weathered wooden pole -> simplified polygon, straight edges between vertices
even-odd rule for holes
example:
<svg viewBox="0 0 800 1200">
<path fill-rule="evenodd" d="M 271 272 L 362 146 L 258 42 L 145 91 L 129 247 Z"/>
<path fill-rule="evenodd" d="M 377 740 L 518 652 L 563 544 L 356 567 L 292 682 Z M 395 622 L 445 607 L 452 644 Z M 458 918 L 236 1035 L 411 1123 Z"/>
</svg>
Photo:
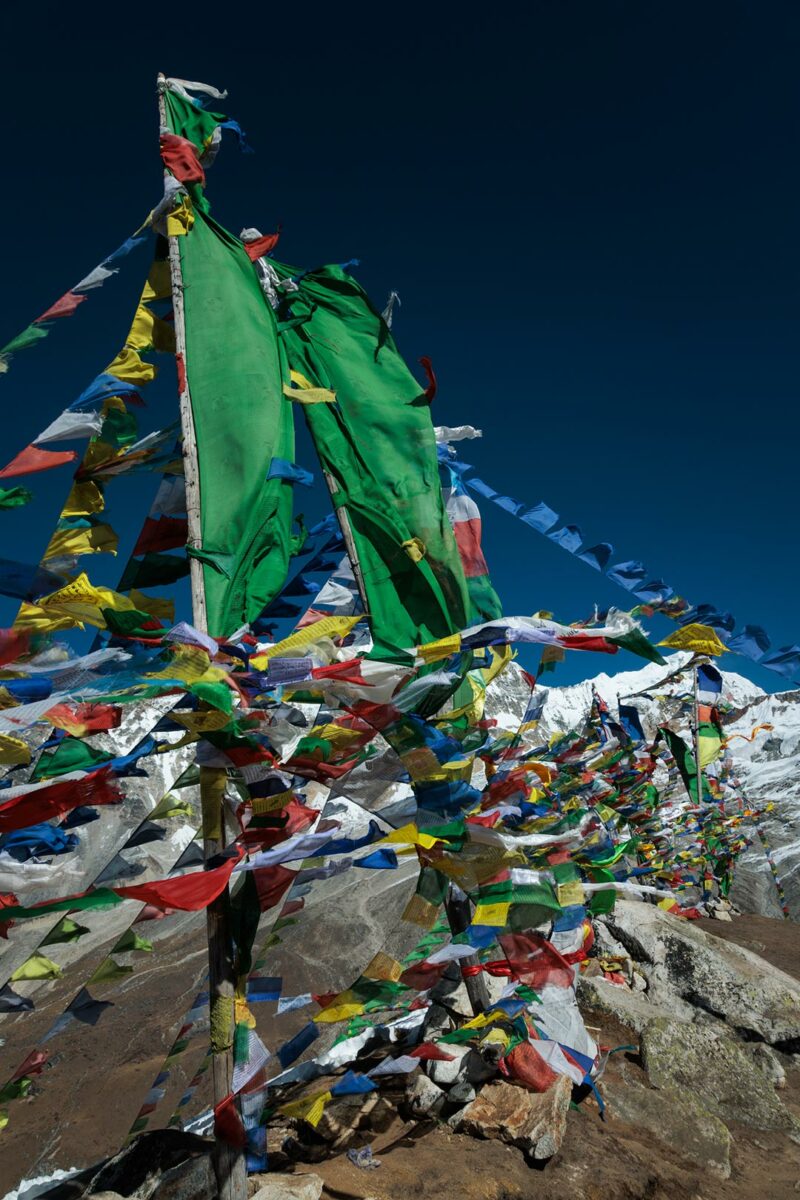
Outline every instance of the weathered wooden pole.
<svg viewBox="0 0 800 1200">
<path fill-rule="evenodd" d="M 211 1068 L 214 1106 L 231 1095 L 234 1065 L 233 1061 L 235 974 L 230 915 L 230 895 L 228 886 L 207 909 L 207 925 L 212 1057 Z M 175 235 L 168 237 L 176 353 L 182 356 L 184 369 L 180 374 L 180 412 L 188 526 L 188 546 L 196 550 L 202 547 L 200 482 L 195 428 L 188 381 L 182 273 L 179 240 Z M 200 780 L 204 856 L 207 861 L 220 853 L 226 846 L 224 799 L 226 773 L 222 768 L 200 768 Z M 215 1150 L 215 1164 L 220 1200 L 247 1200 L 246 1160 L 242 1149 L 217 1138 Z M 199 631 L 208 632 L 207 612 L 202 561 L 190 557 L 190 575 L 193 624 Z M 166 77 L 160 73 L 157 82 L 160 132 L 166 130 Z"/>
</svg>

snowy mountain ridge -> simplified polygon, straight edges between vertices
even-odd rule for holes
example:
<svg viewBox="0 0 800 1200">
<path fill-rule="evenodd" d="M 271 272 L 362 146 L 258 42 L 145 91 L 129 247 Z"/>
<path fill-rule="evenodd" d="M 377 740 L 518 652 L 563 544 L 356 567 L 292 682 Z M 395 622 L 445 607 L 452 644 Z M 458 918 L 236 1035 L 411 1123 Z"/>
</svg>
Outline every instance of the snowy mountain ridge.
<svg viewBox="0 0 800 1200">
<path fill-rule="evenodd" d="M 792 918 L 800 921 L 800 689 L 768 694 L 743 676 L 720 667 L 723 683 L 724 726 L 745 799 L 758 808 L 771 801 L 776 807 L 758 823 L 765 842 L 755 829 L 748 831 L 753 841 L 737 865 L 733 899 L 742 910 L 782 917 L 781 900 L 770 865 L 772 860 Z M 609 675 L 605 672 L 574 685 L 541 687 L 544 699 L 538 730 L 545 737 L 580 727 L 589 714 L 594 690 L 598 693 L 616 716 L 619 699 L 636 707 L 647 736 L 654 734 L 657 726 L 668 723 L 685 736 L 689 733 L 686 699 L 692 696 L 693 680 L 687 667 L 692 655 L 681 652 L 668 656 L 666 666 L 650 663 L 638 670 Z M 531 687 L 514 663 L 488 689 L 486 715 L 507 728 L 520 723 L 531 695 Z M 773 728 L 752 734 L 757 725 L 769 725 Z"/>
</svg>

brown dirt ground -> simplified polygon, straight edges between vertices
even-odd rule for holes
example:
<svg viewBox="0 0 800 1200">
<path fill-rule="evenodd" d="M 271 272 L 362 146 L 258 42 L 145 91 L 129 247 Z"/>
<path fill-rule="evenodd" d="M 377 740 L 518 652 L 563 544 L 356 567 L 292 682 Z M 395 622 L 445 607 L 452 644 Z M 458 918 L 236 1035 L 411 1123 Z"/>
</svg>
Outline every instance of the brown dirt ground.
<svg viewBox="0 0 800 1200">
<path fill-rule="evenodd" d="M 567 1133 L 560 1153 L 542 1167 L 530 1168 L 519 1151 L 497 1142 L 479 1141 L 452 1132 L 444 1125 L 394 1124 L 371 1143 L 381 1166 L 374 1170 L 358 1169 L 342 1154 L 321 1163 L 298 1164 L 295 1170 L 316 1172 L 325 1180 L 325 1200 L 523 1200 L 565 1200 L 794 1200 L 800 1193 L 800 1146 L 784 1134 L 734 1128 L 731 1178 L 725 1182 L 681 1158 L 677 1150 L 616 1116 L 610 1104 L 602 1121 L 593 1097 L 569 1113 Z M 148 989 L 131 986 L 126 1005 L 109 1010 L 103 1038 L 80 1039 L 70 1054 L 71 1031 L 58 1044 L 73 1084 L 72 1099 L 64 1105 L 64 1076 L 52 1087 L 48 1071 L 37 1083 L 35 1099 L 12 1104 L 11 1123 L 1 1136 L 0 1196 L 23 1176 L 43 1174 L 57 1166 L 82 1166 L 117 1151 L 176 1031 L 163 1028 L 163 1010 L 183 1011 L 202 973 L 202 937 L 197 934 L 197 975 L 178 979 L 166 971 L 157 997 Z M 800 979 L 800 924 L 747 915 L 732 922 L 702 921 L 708 931 L 750 949 Z M 607 1047 L 638 1043 L 636 1034 L 601 1014 L 586 1013 L 586 1019 L 600 1043 Z M 167 1101 L 154 1115 L 150 1128 L 162 1126 L 203 1051 L 199 1042 L 172 1081 Z M 8 1040 L 0 1057 L 16 1063 L 32 1046 L 24 1021 L 4 1022 L 2 1033 Z M 610 1058 L 605 1078 L 612 1088 L 628 1077 L 647 1083 L 634 1054 L 620 1053 Z M 800 1069 L 788 1069 L 788 1086 L 780 1097 L 800 1121 Z M 185 943 L 172 949 L 175 968 L 189 948 Z M 49 1020 L 59 1009 L 55 995 L 49 1015 Z"/>
<path fill-rule="evenodd" d="M 675 1147 L 618 1118 L 609 1105 L 602 1120 L 595 1100 L 590 1098 L 568 1114 L 567 1133 L 560 1152 L 542 1167 L 529 1168 L 520 1151 L 497 1142 L 477 1140 L 451 1132 L 445 1124 L 402 1125 L 378 1137 L 371 1148 L 382 1165 L 376 1170 L 358 1169 L 342 1154 L 319 1164 L 298 1164 L 296 1170 L 317 1172 L 325 1182 L 323 1196 L 331 1200 L 488 1200 L 564 1200 L 565 1196 L 581 1200 L 795 1200 L 800 1192 L 800 1145 L 783 1133 L 757 1131 L 743 1127 L 732 1129 L 731 1176 L 726 1182 L 683 1158 Z M 748 948 L 800 980 L 800 924 L 750 915 L 728 922 L 707 919 L 699 923 L 708 932 Z M 638 1035 L 603 1014 L 587 1012 L 584 1018 L 603 1047 L 638 1043 Z M 631 1077 L 648 1084 L 635 1054 L 621 1053 L 610 1057 L 605 1078 L 610 1086 Z M 787 1088 L 781 1092 L 781 1100 L 800 1120 L 800 1069 L 787 1069 Z"/>
<path fill-rule="evenodd" d="M 481 1141 L 452 1132 L 443 1124 L 414 1125 L 400 1123 L 374 1140 L 371 1149 L 382 1165 L 374 1170 L 358 1169 L 343 1153 L 320 1163 L 297 1164 L 296 1171 L 313 1171 L 324 1179 L 326 1200 L 472 1200 L 565 1200 L 719 1200 L 795 1200 L 800 1190 L 800 1146 L 783 1134 L 740 1128 L 732 1129 L 731 1178 L 725 1182 L 682 1157 L 675 1147 L 659 1141 L 650 1133 L 620 1120 L 608 1106 L 603 1121 L 593 1097 L 568 1114 L 567 1132 L 561 1151 L 543 1166 L 529 1167 L 518 1150 L 495 1141 Z M 601 1027 L 600 1038 L 603 1045 L 636 1043 L 636 1034 L 598 1014 L 587 1014 L 587 1023 Z M 610 1058 L 606 1074 L 609 1083 L 632 1077 L 647 1083 L 635 1055 L 623 1053 Z M 790 1071 L 788 1087 L 780 1094 L 784 1102 L 800 1119 L 800 1071 Z"/>
<path fill-rule="evenodd" d="M 785 972 L 800 980 L 800 925 L 792 921 L 748 914 L 727 922 L 714 919 L 703 919 L 696 922 L 704 931 L 751 951 Z"/>
</svg>

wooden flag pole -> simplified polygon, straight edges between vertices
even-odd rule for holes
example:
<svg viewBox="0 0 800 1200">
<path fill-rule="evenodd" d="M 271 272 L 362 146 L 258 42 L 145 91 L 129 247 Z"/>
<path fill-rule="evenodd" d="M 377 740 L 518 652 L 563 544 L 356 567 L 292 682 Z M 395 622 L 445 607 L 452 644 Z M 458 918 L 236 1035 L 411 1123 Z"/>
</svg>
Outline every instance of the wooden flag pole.
<svg viewBox="0 0 800 1200">
<path fill-rule="evenodd" d="M 698 663 L 694 664 L 694 733 L 693 744 L 695 760 L 697 800 L 699 806 L 703 803 L 702 773 L 700 762 L 700 716 L 699 693 L 699 680 Z M 704 899 L 706 896 L 706 884 L 704 878 L 703 885 Z"/>
<path fill-rule="evenodd" d="M 693 673 L 694 677 L 694 717 L 693 746 L 695 761 L 697 796 L 698 804 L 702 803 L 703 794 L 702 785 L 702 773 L 700 763 L 699 731 L 700 727 L 699 700 L 699 688 L 698 665 L 695 664 Z"/>
<path fill-rule="evenodd" d="M 348 513 L 345 505 L 337 505 L 336 500 L 337 487 L 332 475 L 326 469 L 323 473 L 330 494 L 334 509 L 343 537 L 347 554 L 350 560 L 357 589 L 361 600 L 364 613 L 368 613 L 366 590 Z"/>
<path fill-rule="evenodd" d="M 235 978 L 230 913 L 230 894 L 229 887 L 206 909 L 208 945 L 213 1097 L 215 1107 L 231 1096 L 234 1064 L 233 1053 Z M 186 345 L 182 271 L 178 236 L 168 237 L 176 352 L 185 367 L 180 373 L 180 412 L 188 526 L 188 547 L 198 549 L 202 546 L 200 486 L 196 436 L 186 369 Z M 220 853 L 226 846 L 224 801 L 225 771 L 214 768 L 200 768 L 204 856 L 207 861 Z M 220 1200 L 247 1200 L 246 1160 L 243 1150 L 217 1137 L 214 1161 Z M 200 631 L 207 632 L 207 612 L 202 562 L 190 556 L 190 572 L 193 624 Z M 160 132 L 166 128 L 166 77 L 159 72 L 157 84 Z"/>
</svg>

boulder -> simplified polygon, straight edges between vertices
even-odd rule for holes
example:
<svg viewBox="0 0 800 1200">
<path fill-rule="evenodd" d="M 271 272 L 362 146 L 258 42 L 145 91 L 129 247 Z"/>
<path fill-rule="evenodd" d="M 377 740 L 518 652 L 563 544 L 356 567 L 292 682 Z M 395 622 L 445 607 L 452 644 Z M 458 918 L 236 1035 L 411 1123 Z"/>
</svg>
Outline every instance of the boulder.
<svg viewBox="0 0 800 1200">
<path fill-rule="evenodd" d="M 276 1173 L 260 1176 L 261 1186 L 251 1200 L 319 1200 L 323 1187 L 323 1181 L 321 1177 L 313 1173 L 301 1174 L 280 1174 Z"/>
<path fill-rule="evenodd" d="M 674 917 L 657 907 L 634 901 L 619 900 L 613 912 L 602 918 L 607 927 L 637 962 L 646 964 L 650 1000 L 655 1004 L 671 1005 L 676 995 L 692 1005 L 722 1019 L 746 1038 L 765 1041 L 789 1052 L 800 1047 L 800 983 L 746 949 L 708 934 L 690 921 Z"/>
<path fill-rule="evenodd" d="M 755 1064 L 746 1047 L 734 1039 L 724 1026 L 712 1021 L 690 1024 L 660 1018 L 647 1026 L 641 1036 L 641 1058 L 650 1082 L 657 1088 L 669 1092 L 694 1093 L 706 1110 L 727 1123 L 734 1122 L 765 1130 L 796 1130 L 800 1127 L 776 1095 L 774 1084 Z"/>
<path fill-rule="evenodd" d="M 317 1137 L 332 1145 L 337 1150 L 347 1149 L 357 1140 L 356 1136 L 360 1131 L 383 1132 L 391 1126 L 395 1116 L 395 1110 L 387 1097 L 379 1092 L 372 1092 L 365 1095 L 357 1094 L 337 1098 L 327 1105 L 314 1132 Z"/>
<path fill-rule="evenodd" d="M 501 1140 L 522 1149 L 528 1159 L 539 1160 L 550 1158 L 558 1151 L 564 1136 L 572 1089 L 571 1081 L 565 1076 L 560 1077 L 545 1093 L 533 1093 L 515 1084 L 497 1081 L 487 1084 L 473 1102 L 461 1111 L 453 1122 L 454 1128 L 477 1137 Z"/>
<path fill-rule="evenodd" d="M 612 1127 L 615 1119 L 620 1119 L 637 1128 L 645 1130 L 695 1165 L 703 1167 L 718 1178 L 727 1179 L 731 1172 L 730 1155 L 731 1135 L 725 1124 L 708 1110 L 692 1092 L 675 1088 L 657 1090 L 648 1088 L 633 1079 L 624 1082 L 604 1083 L 603 1090 Z"/>
<path fill-rule="evenodd" d="M 429 1060 L 426 1064 L 426 1073 L 439 1087 L 450 1088 L 460 1082 L 466 1082 L 474 1086 L 481 1084 L 497 1075 L 499 1058 L 502 1056 L 503 1048 L 499 1043 L 489 1044 L 484 1047 L 477 1049 L 466 1046 L 447 1045 L 442 1047 L 453 1057 L 453 1061 Z"/>
<path fill-rule="evenodd" d="M 470 1046 L 443 1045 L 442 1048 L 448 1055 L 452 1056 L 452 1060 L 444 1060 L 432 1059 L 427 1061 L 424 1068 L 428 1077 L 440 1087 L 448 1088 L 458 1080 L 466 1069 L 466 1062 L 471 1052 Z"/>
<path fill-rule="evenodd" d="M 151 1200 L 210 1200 L 217 1195 L 217 1181 L 210 1156 L 203 1156 L 189 1159 L 163 1171 L 151 1196 Z"/>
<path fill-rule="evenodd" d="M 640 989 L 634 990 L 611 982 L 601 977 L 579 975 L 577 986 L 577 994 L 580 1006 L 615 1018 L 621 1023 L 641 1034 L 651 1021 L 661 1018 L 667 1018 L 691 1021 L 694 1016 L 694 1010 L 676 998 L 675 1003 L 669 1007 L 652 1002 L 645 991 Z"/>
<path fill-rule="evenodd" d="M 406 1096 L 408 1106 L 413 1117 L 435 1116 L 441 1112 L 447 1099 L 447 1093 L 431 1079 L 422 1073 L 417 1073 L 410 1084 Z"/>
<path fill-rule="evenodd" d="M 448 1094 L 448 1099 L 452 1104 L 463 1105 L 470 1103 L 476 1099 L 476 1090 L 472 1083 L 467 1079 L 460 1079 L 451 1088 Z"/>
<path fill-rule="evenodd" d="M 777 1053 L 770 1047 L 763 1043 L 744 1043 L 743 1048 L 750 1057 L 756 1068 L 764 1074 L 773 1087 L 782 1090 L 787 1086 L 787 1079 L 785 1070 Z"/>
<path fill-rule="evenodd" d="M 128 1146 L 94 1170 L 85 1194 L 93 1199 L 103 1193 L 114 1192 L 129 1200 L 212 1200 L 218 1192 L 210 1156 L 212 1143 L 197 1136 L 177 1130 L 157 1130 L 139 1136 Z"/>
</svg>

